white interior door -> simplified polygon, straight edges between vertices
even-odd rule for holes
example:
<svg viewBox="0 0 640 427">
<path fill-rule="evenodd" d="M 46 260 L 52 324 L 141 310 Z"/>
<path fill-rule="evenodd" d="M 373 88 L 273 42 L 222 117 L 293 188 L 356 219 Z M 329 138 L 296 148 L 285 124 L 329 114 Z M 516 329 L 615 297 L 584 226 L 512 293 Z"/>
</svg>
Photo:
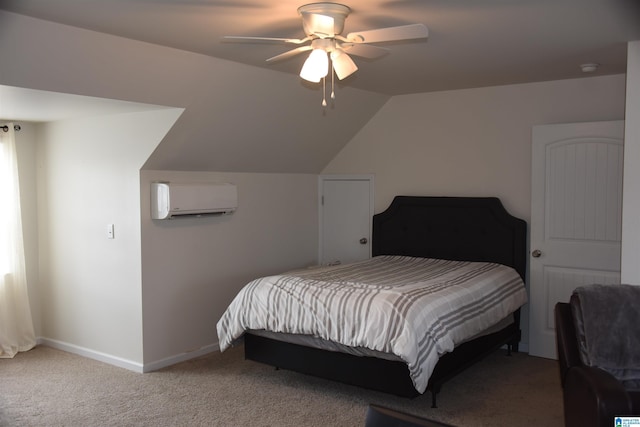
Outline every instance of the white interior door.
<svg viewBox="0 0 640 427">
<path fill-rule="evenodd" d="M 328 264 L 353 262 L 369 258 L 371 253 L 371 233 L 373 209 L 373 176 L 320 176 L 320 263 L 324 265 Z"/>
<path fill-rule="evenodd" d="M 534 126 L 532 132 L 532 193 L 530 283 L 530 354 L 550 358 L 556 358 L 554 307 L 558 301 L 567 302 L 576 287 L 592 283 L 613 284 L 620 282 L 620 264 L 622 201 L 623 136 L 624 121 Z"/>
</svg>

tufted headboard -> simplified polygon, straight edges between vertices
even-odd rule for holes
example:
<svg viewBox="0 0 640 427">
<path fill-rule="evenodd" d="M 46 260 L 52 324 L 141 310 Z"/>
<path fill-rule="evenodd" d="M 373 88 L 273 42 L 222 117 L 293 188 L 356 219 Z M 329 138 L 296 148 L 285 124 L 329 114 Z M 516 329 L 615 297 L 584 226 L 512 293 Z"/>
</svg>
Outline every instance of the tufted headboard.
<svg viewBox="0 0 640 427">
<path fill-rule="evenodd" d="M 498 198 L 460 197 L 430 197 L 396 196 L 387 210 L 373 216 L 372 255 L 399 255 L 467 261 L 495 262 L 513 267 L 524 280 L 525 276 L 527 255 L 526 241 L 527 227 L 526 222 L 509 214 Z"/>
</svg>

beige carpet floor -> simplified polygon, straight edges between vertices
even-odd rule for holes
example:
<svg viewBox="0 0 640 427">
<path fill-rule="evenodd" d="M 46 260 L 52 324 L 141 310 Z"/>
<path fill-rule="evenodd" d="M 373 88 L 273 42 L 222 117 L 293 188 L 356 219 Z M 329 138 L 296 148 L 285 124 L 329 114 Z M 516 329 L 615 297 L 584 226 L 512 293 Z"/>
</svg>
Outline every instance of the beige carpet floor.
<svg viewBox="0 0 640 427">
<path fill-rule="evenodd" d="M 430 408 L 430 393 L 414 399 L 401 398 L 280 370 L 243 359 L 242 348 L 236 348 L 223 353 L 215 353 L 155 372 L 140 374 L 43 346 L 39 346 L 31 351 L 19 354 L 13 359 L 0 359 L 0 426 L 288 426 L 363 426 L 367 404 L 373 403 L 463 427 L 482 426 L 562 426 L 562 401 L 557 362 L 518 354 L 509 357 L 502 351 L 496 352 L 444 385 L 438 397 L 438 409 Z"/>
</svg>

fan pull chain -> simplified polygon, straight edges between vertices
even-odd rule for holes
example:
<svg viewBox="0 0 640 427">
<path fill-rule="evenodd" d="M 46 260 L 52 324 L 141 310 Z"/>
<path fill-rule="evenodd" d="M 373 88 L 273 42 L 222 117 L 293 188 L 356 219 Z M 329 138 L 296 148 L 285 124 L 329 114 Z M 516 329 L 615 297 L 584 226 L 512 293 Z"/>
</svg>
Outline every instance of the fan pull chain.
<svg viewBox="0 0 640 427">
<path fill-rule="evenodd" d="M 322 106 L 325 107 L 327 106 L 326 97 L 326 78 L 324 77 L 322 78 L 323 86 L 323 93 Z"/>
<path fill-rule="evenodd" d="M 330 98 L 333 100 L 335 100 L 334 84 L 335 80 L 335 74 L 332 68 L 331 77 L 332 75 L 331 84 L 331 93 Z"/>
</svg>

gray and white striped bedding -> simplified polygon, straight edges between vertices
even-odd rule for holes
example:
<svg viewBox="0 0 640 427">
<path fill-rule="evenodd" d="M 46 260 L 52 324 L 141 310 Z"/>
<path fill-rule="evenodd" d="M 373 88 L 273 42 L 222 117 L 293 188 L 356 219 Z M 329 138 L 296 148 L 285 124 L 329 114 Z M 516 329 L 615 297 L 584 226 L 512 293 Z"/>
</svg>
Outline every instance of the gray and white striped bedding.
<svg viewBox="0 0 640 427">
<path fill-rule="evenodd" d="M 245 286 L 234 299 L 217 324 L 220 347 L 223 352 L 248 330 L 265 330 L 276 332 L 308 335 L 353 347 L 361 347 L 396 355 L 406 362 L 416 390 L 421 393 L 425 391 L 429 378 L 440 355 L 452 351 L 454 347 L 493 325 L 516 310 L 527 301 L 524 285 L 518 273 L 512 268 L 499 264 L 455 261 L 397 256 L 379 256 L 364 261 L 342 265 L 297 271 L 292 273 L 256 279 Z"/>
</svg>

